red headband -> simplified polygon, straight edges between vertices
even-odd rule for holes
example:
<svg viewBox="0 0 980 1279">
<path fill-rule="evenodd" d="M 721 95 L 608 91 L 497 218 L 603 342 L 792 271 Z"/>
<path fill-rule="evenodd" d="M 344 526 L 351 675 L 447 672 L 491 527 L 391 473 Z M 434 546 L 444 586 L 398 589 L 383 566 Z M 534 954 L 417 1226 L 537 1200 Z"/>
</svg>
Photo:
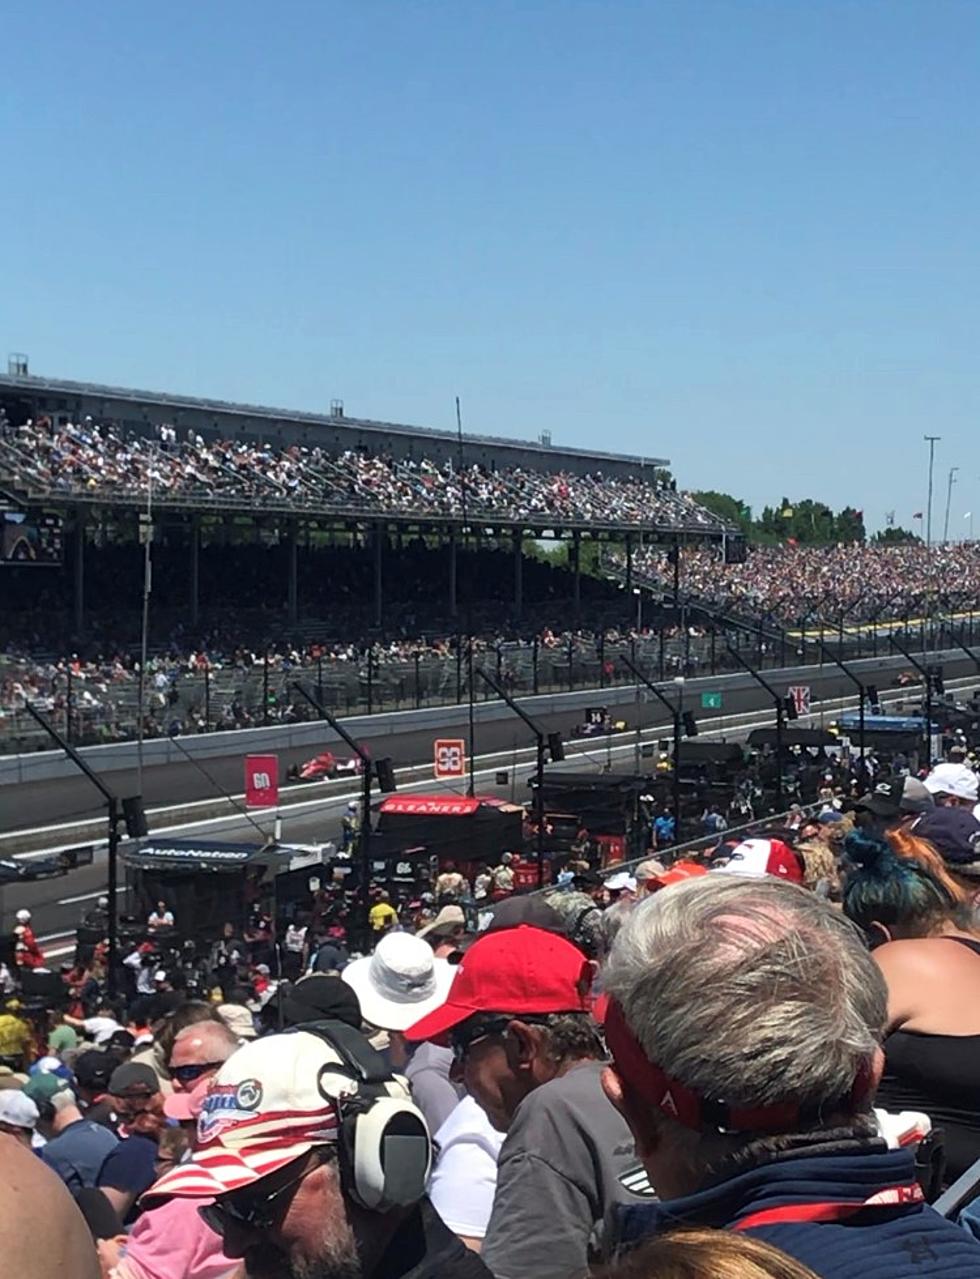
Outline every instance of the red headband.
<svg viewBox="0 0 980 1279">
<path fill-rule="evenodd" d="M 605 1036 L 616 1070 L 630 1089 L 646 1102 L 686 1127 L 698 1131 L 709 1128 L 725 1132 L 746 1132 L 767 1133 L 790 1132 L 809 1125 L 818 1115 L 817 1111 L 802 1108 L 794 1102 L 779 1103 L 753 1108 L 734 1108 L 724 1102 L 704 1099 L 686 1085 L 672 1078 L 649 1059 L 627 1023 L 622 1009 L 617 1001 L 611 1000 L 604 1021 Z M 870 1068 L 866 1063 L 859 1073 L 851 1093 L 851 1102 L 862 1100 L 868 1092 L 871 1080 Z"/>
</svg>

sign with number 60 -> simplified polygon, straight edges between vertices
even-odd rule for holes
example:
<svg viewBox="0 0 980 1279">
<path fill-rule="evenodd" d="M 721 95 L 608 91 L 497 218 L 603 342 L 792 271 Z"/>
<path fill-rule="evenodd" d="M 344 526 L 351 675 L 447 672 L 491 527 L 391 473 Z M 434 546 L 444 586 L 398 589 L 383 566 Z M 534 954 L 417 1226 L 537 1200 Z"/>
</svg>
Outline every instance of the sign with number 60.
<svg viewBox="0 0 980 1279">
<path fill-rule="evenodd" d="M 435 739 L 434 744 L 434 775 L 436 779 L 455 778 L 464 777 L 466 768 L 465 743 L 463 739 Z"/>
</svg>

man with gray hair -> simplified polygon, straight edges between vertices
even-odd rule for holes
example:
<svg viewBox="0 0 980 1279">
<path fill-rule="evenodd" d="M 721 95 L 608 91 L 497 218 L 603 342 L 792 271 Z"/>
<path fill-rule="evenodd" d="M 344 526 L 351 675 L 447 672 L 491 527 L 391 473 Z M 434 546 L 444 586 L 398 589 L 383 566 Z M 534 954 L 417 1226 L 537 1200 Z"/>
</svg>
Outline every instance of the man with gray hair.
<svg viewBox="0 0 980 1279">
<path fill-rule="evenodd" d="M 682 883 L 638 906 L 617 936 L 604 976 L 611 1001 L 604 1028 L 613 1061 L 603 1080 L 608 1097 L 626 1117 L 661 1204 L 636 1206 L 624 1213 L 622 1236 L 627 1242 L 680 1225 L 720 1227 L 752 1232 L 804 1262 L 825 1279 L 957 1275 L 959 1279 L 980 1277 L 980 1246 L 924 1204 L 911 1150 L 889 1150 L 878 1136 L 871 1108 L 883 1061 L 880 1045 L 888 1005 L 883 978 L 851 923 L 805 889 L 782 881 L 712 875 Z"/>
</svg>

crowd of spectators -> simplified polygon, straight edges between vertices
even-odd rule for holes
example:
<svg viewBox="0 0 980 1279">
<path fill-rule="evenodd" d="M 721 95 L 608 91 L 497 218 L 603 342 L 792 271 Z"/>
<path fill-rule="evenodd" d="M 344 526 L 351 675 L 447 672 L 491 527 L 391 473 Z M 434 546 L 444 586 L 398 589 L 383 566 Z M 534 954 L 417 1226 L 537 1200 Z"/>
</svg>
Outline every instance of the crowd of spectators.
<svg viewBox="0 0 980 1279">
<path fill-rule="evenodd" d="M 980 542 L 927 545 L 917 542 L 893 545 L 853 543 L 819 547 L 786 544 L 750 547 L 744 563 L 724 564 L 721 548 L 681 547 L 679 585 L 685 596 L 717 608 L 729 608 L 761 618 L 768 615 L 788 625 L 796 625 L 806 614 L 835 621 L 844 610 L 851 622 L 922 616 L 922 610 L 937 596 L 968 600 L 980 598 Z M 636 576 L 669 592 L 673 586 L 673 567 L 667 550 L 647 547 L 633 559 Z"/>
<path fill-rule="evenodd" d="M 205 439 L 193 429 L 179 435 L 173 426 L 158 426 L 154 435 L 137 435 L 110 424 L 84 421 L 60 425 L 45 417 L 15 425 L 0 419 L 0 466 L 35 494 L 70 496 L 75 493 L 144 500 L 151 488 L 158 502 L 179 498 L 206 499 L 217 506 L 266 504 L 306 510 L 417 516 L 462 516 L 464 496 L 468 515 L 509 520 L 557 520 L 607 525 L 616 524 L 716 532 L 723 528 L 720 519 L 668 485 L 642 478 L 506 467 L 492 470 L 474 463 L 460 472 L 450 463 L 405 459 L 358 450 L 332 454 L 318 446 Z"/>
<path fill-rule="evenodd" d="M 355 951 L 344 912 L 297 913 L 282 930 L 287 967 L 276 977 L 273 921 L 255 906 L 240 937 L 231 923 L 195 966 L 180 960 L 179 918 L 158 902 L 145 937 L 124 958 L 124 994 L 107 997 L 105 944 L 54 979 L 32 957 L 29 974 L 4 971 L 6 996 L 0 1018 L 0 1229 L 5 1257 L 26 1266 L 26 1235 L 43 1215 L 53 1239 L 25 1274 L 93 1279 L 565 1279 L 924 1279 L 980 1278 L 980 1019 L 980 836 L 976 771 L 963 749 L 925 773 L 875 771 L 857 797 L 835 792 L 813 817 L 796 809 L 746 834 L 718 830 L 698 853 L 668 848 L 610 875 L 568 862 L 544 893 L 519 895 L 508 861 L 473 878 L 448 865 L 422 896 L 400 912 L 378 891 L 364 952 Z M 18 950 L 36 956 L 29 916 L 18 928 Z M 10 1210 L 25 1184 L 39 1206 Z"/>
</svg>

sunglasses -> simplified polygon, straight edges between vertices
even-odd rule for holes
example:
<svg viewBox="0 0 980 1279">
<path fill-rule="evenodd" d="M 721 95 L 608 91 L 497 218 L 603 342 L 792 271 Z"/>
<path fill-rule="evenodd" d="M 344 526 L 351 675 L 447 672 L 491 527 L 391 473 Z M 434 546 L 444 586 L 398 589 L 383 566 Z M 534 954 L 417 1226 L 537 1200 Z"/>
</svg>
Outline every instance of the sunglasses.
<svg viewBox="0 0 980 1279">
<path fill-rule="evenodd" d="M 333 1158 L 333 1151 L 321 1150 L 317 1155 L 313 1163 L 301 1168 L 283 1184 L 273 1191 L 264 1195 L 248 1194 L 244 1192 L 231 1192 L 198 1209 L 199 1216 L 216 1234 L 223 1235 L 231 1225 L 254 1231 L 268 1230 L 285 1214 L 290 1200 L 306 1177 Z"/>
<path fill-rule="evenodd" d="M 534 1025 L 546 1024 L 544 1019 L 520 1015 L 502 1016 L 492 1019 L 481 1019 L 454 1029 L 450 1035 L 450 1045 L 452 1050 L 454 1064 L 461 1066 L 472 1048 L 478 1043 L 493 1036 L 504 1034 L 512 1021 L 518 1020 L 525 1024 Z"/>
<path fill-rule="evenodd" d="M 219 1062 L 202 1063 L 183 1065 L 169 1068 L 171 1076 L 183 1085 L 194 1082 L 207 1072 L 219 1069 L 225 1063 Z"/>
</svg>

